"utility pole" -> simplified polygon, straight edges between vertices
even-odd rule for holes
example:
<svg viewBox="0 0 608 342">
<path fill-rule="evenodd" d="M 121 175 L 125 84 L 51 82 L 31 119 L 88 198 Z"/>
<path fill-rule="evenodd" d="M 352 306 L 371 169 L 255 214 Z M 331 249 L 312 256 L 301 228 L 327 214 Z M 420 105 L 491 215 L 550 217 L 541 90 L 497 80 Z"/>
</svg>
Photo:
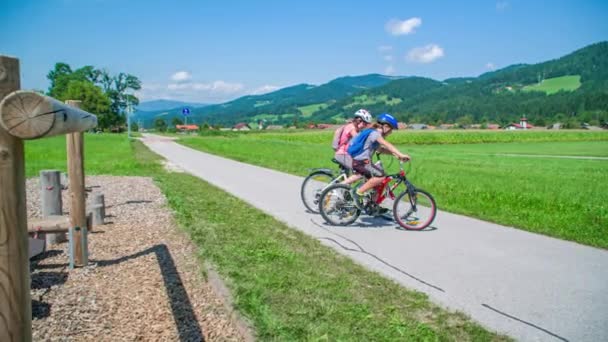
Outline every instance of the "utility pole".
<svg viewBox="0 0 608 342">
<path fill-rule="evenodd" d="M 127 98 L 127 103 L 126 112 L 127 116 L 128 134 L 128 138 L 130 141 L 131 137 L 131 122 L 130 118 L 131 106 L 128 96 Z"/>
</svg>

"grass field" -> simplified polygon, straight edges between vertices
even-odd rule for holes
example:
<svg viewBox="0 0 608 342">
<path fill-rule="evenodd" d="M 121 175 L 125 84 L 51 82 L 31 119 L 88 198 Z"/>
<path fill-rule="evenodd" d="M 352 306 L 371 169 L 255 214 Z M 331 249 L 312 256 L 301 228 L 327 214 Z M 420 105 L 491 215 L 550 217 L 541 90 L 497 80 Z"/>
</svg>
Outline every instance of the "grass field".
<svg viewBox="0 0 608 342">
<path fill-rule="evenodd" d="M 85 173 L 93 175 L 101 174 L 114 175 L 145 175 L 148 171 L 141 168 L 135 158 L 126 134 L 85 134 Z M 66 153 L 66 140 L 65 136 L 57 136 L 49 138 L 37 140 L 26 141 L 25 145 L 26 163 L 26 177 L 38 176 L 40 170 L 55 169 L 65 172 L 67 170 Z"/>
<path fill-rule="evenodd" d="M 556 93 L 559 91 L 573 91 L 577 89 L 581 86 L 580 75 L 575 75 L 573 76 L 566 76 L 551 78 L 543 80 L 540 84 L 526 86 L 521 90 L 526 91 L 537 91 L 544 92 L 549 95 Z"/>
<path fill-rule="evenodd" d="M 327 107 L 327 104 L 323 103 L 318 103 L 320 104 L 313 104 L 305 106 L 299 107 L 298 108 L 302 114 L 302 117 L 310 117 L 313 113 L 326 107 Z"/>
<path fill-rule="evenodd" d="M 431 303 L 424 294 L 407 290 L 394 282 L 366 269 L 307 236 L 211 185 L 187 174 L 169 173 L 163 170 L 158 163 L 159 158 L 138 142 L 128 142 L 125 135 L 86 135 L 86 169 L 89 174 L 144 175 L 153 177 L 164 193 L 179 225 L 199 248 L 200 262 L 211 262 L 226 281 L 234 298 L 236 308 L 251 321 L 260 340 L 292 341 L 297 340 L 347 340 L 484 341 L 501 341 L 509 339 L 489 332 L 462 314 L 448 311 Z M 29 176 L 36 176 L 41 169 L 65 168 L 65 137 L 57 137 L 27 143 L 26 167 Z"/>
<path fill-rule="evenodd" d="M 524 142 L 471 144 L 457 144 L 457 139 L 462 133 L 428 133 L 423 136 L 434 136 L 433 142 L 446 141 L 448 145 L 441 144 L 427 145 L 410 143 L 419 141 L 421 137 L 408 133 L 396 134 L 388 139 L 397 142 L 398 147 L 413 157 L 411 177 L 415 184 L 433 193 L 441 209 L 597 247 L 608 248 L 608 161 L 551 158 L 509 157 L 501 154 L 608 156 L 608 134 L 604 132 L 595 133 L 585 132 L 542 132 L 513 135 L 509 132 L 471 133 L 470 137 L 461 139 L 468 142 L 486 139 L 512 141 L 514 137 L 520 137 Z M 331 167 L 329 160 L 333 154 L 329 145 L 330 135 L 326 133 L 320 134 L 301 133 L 297 134 L 254 134 L 226 137 L 194 137 L 181 140 L 185 145 L 238 160 L 303 176 L 313 167 Z M 546 141 L 551 139 L 563 141 Z"/>
<path fill-rule="evenodd" d="M 353 108 L 359 106 L 363 106 L 380 103 L 383 103 L 387 105 L 394 105 L 403 101 L 399 98 L 393 98 L 389 100 L 387 95 L 383 95 L 369 96 L 367 94 L 364 94 L 353 97 L 354 102 L 344 107 L 347 108 Z"/>
</svg>

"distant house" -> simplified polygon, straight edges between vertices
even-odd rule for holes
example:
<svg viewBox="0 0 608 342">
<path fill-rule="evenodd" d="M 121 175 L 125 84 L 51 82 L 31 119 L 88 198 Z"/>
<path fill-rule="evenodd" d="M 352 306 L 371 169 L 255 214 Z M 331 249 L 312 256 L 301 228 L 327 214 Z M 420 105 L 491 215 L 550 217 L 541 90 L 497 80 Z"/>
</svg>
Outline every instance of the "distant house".
<svg viewBox="0 0 608 342">
<path fill-rule="evenodd" d="M 176 125 L 175 127 L 177 131 L 182 132 L 195 132 L 199 130 L 199 126 L 197 125 L 192 124 L 190 125 Z"/>
<path fill-rule="evenodd" d="M 593 126 L 587 123 L 582 123 L 581 126 L 582 129 L 591 130 L 601 130 L 602 128 L 598 126 Z"/>
<path fill-rule="evenodd" d="M 428 125 L 424 124 L 416 123 L 417 124 L 412 124 L 408 125 L 408 129 L 419 130 L 428 129 Z"/>
<path fill-rule="evenodd" d="M 557 130 L 562 128 L 563 124 L 560 122 L 556 122 L 558 123 L 554 123 L 548 126 L 547 125 L 547 129 L 555 129 Z"/>
<path fill-rule="evenodd" d="M 283 129 L 283 126 L 277 125 L 268 125 L 266 128 L 266 130 L 274 130 Z"/>
<path fill-rule="evenodd" d="M 493 130 L 497 130 L 500 129 L 500 125 L 496 124 L 487 124 L 487 129 Z"/>
<path fill-rule="evenodd" d="M 441 124 L 440 126 L 439 124 L 439 129 L 450 129 L 454 128 L 454 124 Z"/>
<path fill-rule="evenodd" d="M 232 130 L 235 131 L 247 131 L 251 130 L 251 127 L 246 123 L 238 123 L 232 127 Z"/>
<path fill-rule="evenodd" d="M 307 128 L 312 129 L 327 129 L 335 127 L 337 127 L 338 126 L 329 124 L 321 123 L 319 124 L 311 123 L 307 125 Z"/>
<path fill-rule="evenodd" d="M 505 130 L 525 130 L 534 128 L 534 126 L 528 123 L 526 117 L 525 119 L 525 116 L 520 119 L 520 123 L 519 124 L 515 123 L 512 123 L 506 126 L 505 125 Z"/>
<path fill-rule="evenodd" d="M 400 130 L 409 128 L 408 127 L 408 125 L 402 122 L 398 122 L 398 129 Z"/>
</svg>

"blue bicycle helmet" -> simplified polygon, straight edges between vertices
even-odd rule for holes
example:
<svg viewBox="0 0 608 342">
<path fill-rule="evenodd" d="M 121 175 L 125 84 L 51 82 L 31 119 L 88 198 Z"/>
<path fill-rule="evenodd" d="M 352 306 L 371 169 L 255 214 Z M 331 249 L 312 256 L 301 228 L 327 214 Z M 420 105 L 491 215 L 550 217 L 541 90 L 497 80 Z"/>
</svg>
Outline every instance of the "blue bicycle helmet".
<svg viewBox="0 0 608 342">
<path fill-rule="evenodd" d="M 388 124 L 395 130 L 399 129 L 398 128 L 398 122 L 392 115 L 387 113 L 383 113 L 378 116 L 377 121 L 378 123 L 383 124 Z"/>
</svg>

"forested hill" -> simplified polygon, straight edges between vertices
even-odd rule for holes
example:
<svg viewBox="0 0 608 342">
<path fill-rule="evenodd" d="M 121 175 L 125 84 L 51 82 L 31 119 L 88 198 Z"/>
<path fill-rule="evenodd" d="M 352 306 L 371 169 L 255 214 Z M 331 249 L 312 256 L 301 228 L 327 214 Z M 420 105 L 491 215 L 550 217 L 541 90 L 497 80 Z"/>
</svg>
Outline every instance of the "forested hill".
<svg viewBox="0 0 608 342">
<path fill-rule="evenodd" d="M 229 102 L 198 108 L 191 109 L 192 115 L 188 121 L 200 123 L 207 122 L 211 124 L 230 125 L 241 121 L 253 123 L 262 118 L 268 119 L 269 123 L 280 121 L 285 124 L 290 123 L 299 118 L 309 116 L 314 111 L 341 99 L 351 96 L 371 88 L 384 85 L 398 78 L 376 74 L 341 77 L 319 86 L 307 84 L 301 84 L 280 89 L 273 92 L 261 95 L 251 95 L 242 97 Z M 135 115 L 135 119 L 147 127 L 152 126 L 154 120 L 161 118 L 169 123 L 175 118 L 181 118 L 181 107 L 176 109 L 143 113 L 139 117 Z"/>
<path fill-rule="evenodd" d="M 263 95 L 245 96 L 229 102 L 193 109 L 189 122 L 229 126 L 239 122 L 254 124 L 262 120 L 268 125 L 303 125 L 310 122 L 337 123 L 344 122 L 357 108 L 366 108 L 375 114 L 390 112 L 406 123 L 425 123 L 429 124 L 458 123 L 465 125 L 473 123 L 493 123 L 506 124 L 517 120 L 525 114 L 534 125 L 546 125 L 553 122 L 570 122 L 570 126 L 574 127 L 582 122 L 597 124 L 608 121 L 608 42 L 600 42 L 580 49 L 560 58 L 536 64 L 516 64 L 475 77 L 452 78 L 441 81 L 420 77 L 392 77 L 376 74 L 340 77 L 320 86 L 301 84 L 285 88 Z M 177 108 L 172 110 L 146 113 L 146 117 L 136 119 L 147 127 L 152 127 L 154 120 L 162 119 L 170 126 L 172 118 L 181 118 L 181 110 Z"/>
<path fill-rule="evenodd" d="M 407 122 L 423 122 L 432 124 L 462 122 L 490 122 L 505 123 L 515 121 L 523 114 L 527 115 L 533 123 L 543 125 L 553 121 L 575 120 L 581 122 L 608 120 L 608 42 L 600 42 L 586 47 L 557 59 L 532 65 L 518 64 L 483 74 L 475 78 L 462 78 L 448 79 L 442 82 L 416 77 L 404 78 L 341 100 L 312 114 L 312 121 L 326 121 L 349 116 L 353 107 L 359 104 L 364 105 L 374 113 L 391 112 L 401 120 Z M 367 103 L 362 103 L 361 97 L 366 99 Z"/>
</svg>

